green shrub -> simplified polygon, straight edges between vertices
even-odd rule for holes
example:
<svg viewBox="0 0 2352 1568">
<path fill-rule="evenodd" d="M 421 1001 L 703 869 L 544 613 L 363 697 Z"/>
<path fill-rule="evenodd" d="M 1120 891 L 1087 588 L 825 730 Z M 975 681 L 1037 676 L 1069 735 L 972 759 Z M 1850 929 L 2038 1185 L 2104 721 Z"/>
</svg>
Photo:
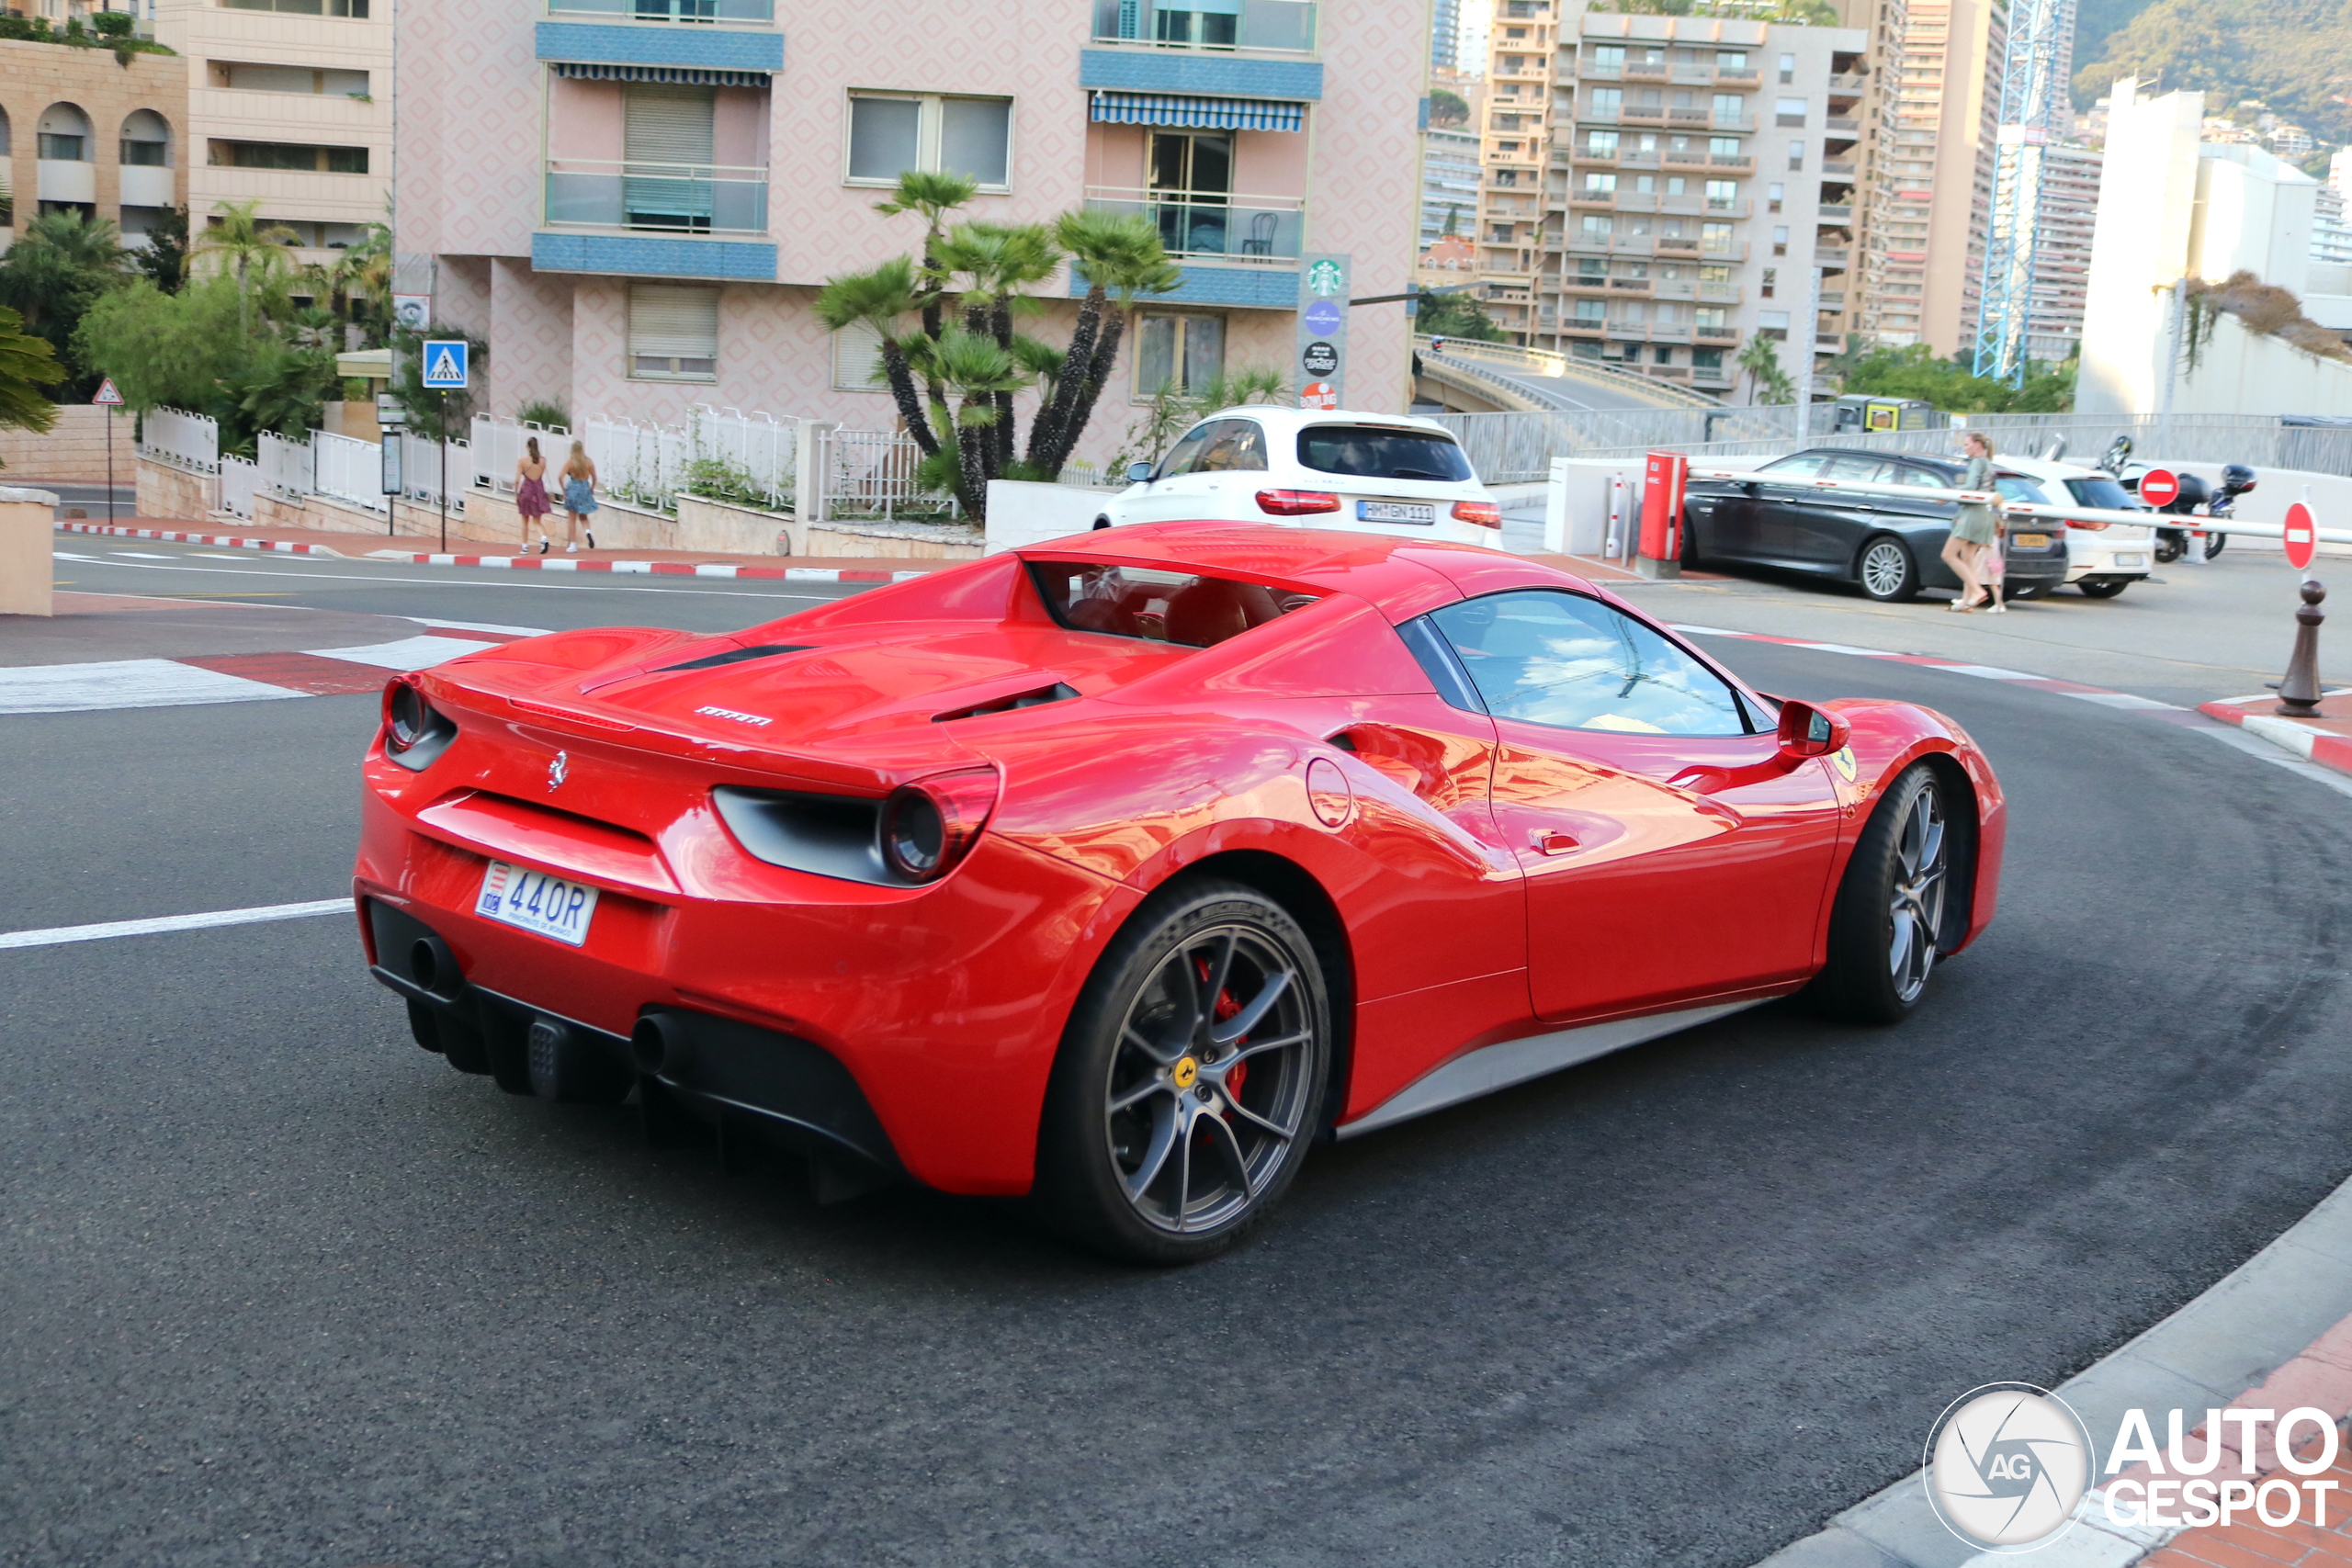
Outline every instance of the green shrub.
<svg viewBox="0 0 2352 1568">
<path fill-rule="evenodd" d="M 541 399 L 526 402 L 516 411 L 515 417 L 518 423 L 541 425 L 549 429 L 570 432 L 570 414 L 562 405 L 552 400 Z"/>
<path fill-rule="evenodd" d="M 133 33 L 135 23 L 135 17 L 129 12 L 103 11 L 93 16 L 92 22 L 96 31 L 101 35 L 108 37 L 126 38 Z"/>
<path fill-rule="evenodd" d="M 745 467 L 723 457 L 708 457 L 689 460 L 684 491 L 710 499 L 766 509 L 772 505 L 767 492 Z"/>
</svg>

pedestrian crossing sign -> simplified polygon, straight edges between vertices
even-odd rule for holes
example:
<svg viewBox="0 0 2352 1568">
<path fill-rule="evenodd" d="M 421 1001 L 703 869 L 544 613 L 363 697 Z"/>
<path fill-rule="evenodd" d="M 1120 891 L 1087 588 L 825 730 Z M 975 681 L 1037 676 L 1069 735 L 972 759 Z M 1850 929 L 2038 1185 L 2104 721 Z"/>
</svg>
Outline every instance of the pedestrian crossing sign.
<svg viewBox="0 0 2352 1568">
<path fill-rule="evenodd" d="M 469 383 L 469 344 L 462 340 L 427 340 L 422 346 L 424 355 L 422 383 L 427 390 L 464 390 Z"/>
</svg>

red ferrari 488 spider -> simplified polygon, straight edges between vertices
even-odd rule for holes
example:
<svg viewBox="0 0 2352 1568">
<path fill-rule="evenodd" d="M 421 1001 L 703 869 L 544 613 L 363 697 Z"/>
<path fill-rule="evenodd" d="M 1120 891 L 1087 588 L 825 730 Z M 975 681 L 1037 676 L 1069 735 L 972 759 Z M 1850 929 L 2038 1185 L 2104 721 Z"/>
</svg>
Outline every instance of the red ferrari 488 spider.
<svg viewBox="0 0 2352 1568">
<path fill-rule="evenodd" d="M 1814 706 L 1761 695 L 1617 597 L 1546 566 L 1477 547 L 1292 529 L 1186 524 L 1110 529 L 956 567 L 720 637 L 632 627 L 535 637 L 393 681 L 371 754 L 355 892 L 373 975 L 406 999 L 417 1042 L 514 1092 L 614 1103 L 636 1093 L 650 1127 L 716 1126 L 722 1148 L 778 1140 L 807 1156 L 821 1190 L 904 1176 L 957 1194 L 1033 1194 L 1071 1234 L 1126 1258 L 1176 1263 L 1219 1250 L 1279 1199 L 1318 1137 L 1350 1137 L 1799 989 L 1845 1017 L 1894 1021 L 1918 1002 L 1935 964 L 1982 931 L 1995 908 L 2005 812 L 1994 772 L 1958 725 L 1925 707 L 1873 700 Z"/>
</svg>

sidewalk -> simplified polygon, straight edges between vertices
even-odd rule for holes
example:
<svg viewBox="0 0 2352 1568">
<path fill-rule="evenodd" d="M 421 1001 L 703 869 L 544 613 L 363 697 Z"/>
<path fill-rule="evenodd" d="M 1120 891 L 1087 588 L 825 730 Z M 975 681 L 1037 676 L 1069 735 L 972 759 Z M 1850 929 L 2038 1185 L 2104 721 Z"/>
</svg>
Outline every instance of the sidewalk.
<svg viewBox="0 0 2352 1568">
<path fill-rule="evenodd" d="M 2352 688 L 2326 687 L 2319 713 L 2306 719 L 2278 715 L 2277 695 L 2272 693 L 2201 704 L 2199 710 L 2211 716 L 2239 727 L 2311 761 L 2352 775 Z"/>
</svg>

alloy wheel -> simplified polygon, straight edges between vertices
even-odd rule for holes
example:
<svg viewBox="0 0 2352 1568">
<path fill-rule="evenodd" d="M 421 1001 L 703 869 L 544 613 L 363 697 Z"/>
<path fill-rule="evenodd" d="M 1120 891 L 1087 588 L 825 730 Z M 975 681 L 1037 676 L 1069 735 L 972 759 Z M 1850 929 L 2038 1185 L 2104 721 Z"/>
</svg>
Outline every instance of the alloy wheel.
<svg viewBox="0 0 2352 1568">
<path fill-rule="evenodd" d="M 1894 845 L 1896 863 L 1890 893 L 1891 934 L 1889 947 L 1890 974 L 1899 999 L 1907 1004 L 1920 994 L 1934 965 L 1942 922 L 1947 882 L 1947 835 L 1937 790 L 1932 782 L 1922 784 L 1905 811 Z"/>
<path fill-rule="evenodd" d="M 1102 1119 L 1115 1179 L 1127 1202 L 1148 1224 L 1170 1234 L 1209 1230 L 1234 1218 L 1275 1179 L 1306 1122 L 1314 1074 L 1313 1013 L 1293 960 L 1263 933 L 1241 924 L 1218 924 L 1192 934 L 1166 955 L 1135 993 L 1122 1020 L 1105 1089 Z"/>
<path fill-rule="evenodd" d="M 1860 577 L 1866 591 L 1875 599 L 1892 599 L 1903 590 L 1911 570 L 1907 552 L 1902 545 L 1891 539 L 1881 539 L 1869 547 L 1860 561 Z"/>
</svg>

